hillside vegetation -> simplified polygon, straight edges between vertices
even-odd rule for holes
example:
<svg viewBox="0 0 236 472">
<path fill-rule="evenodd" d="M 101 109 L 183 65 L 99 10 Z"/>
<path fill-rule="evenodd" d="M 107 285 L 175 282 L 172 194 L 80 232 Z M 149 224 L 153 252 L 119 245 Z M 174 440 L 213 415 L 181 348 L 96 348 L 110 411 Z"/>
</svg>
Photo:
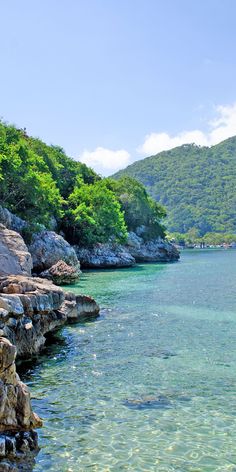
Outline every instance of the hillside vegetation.
<svg viewBox="0 0 236 472">
<path fill-rule="evenodd" d="M 151 196 L 167 208 L 167 219 L 165 223 L 170 232 L 185 233 L 193 228 L 197 229 L 200 236 L 210 232 L 236 232 L 236 136 L 210 148 L 197 146 L 193 144 L 181 146 L 138 161 L 113 176 L 119 178 L 125 175 L 136 179 L 143 184 Z"/>
<path fill-rule="evenodd" d="M 88 246 L 98 242 L 106 242 L 110 240 L 120 242 L 125 242 L 127 235 L 127 231 L 132 230 L 141 225 L 147 225 L 147 234 L 159 235 L 164 236 L 164 229 L 161 224 L 161 220 L 166 211 L 150 197 L 143 186 L 132 178 L 126 177 L 116 181 L 112 179 L 103 179 L 85 165 L 68 157 L 60 146 L 48 146 L 39 139 L 28 136 L 25 130 L 0 122 L 0 204 L 24 219 L 29 223 L 25 237 L 29 239 L 32 233 L 46 227 L 63 231 L 69 241 L 73 243 Z"/>
</svg>

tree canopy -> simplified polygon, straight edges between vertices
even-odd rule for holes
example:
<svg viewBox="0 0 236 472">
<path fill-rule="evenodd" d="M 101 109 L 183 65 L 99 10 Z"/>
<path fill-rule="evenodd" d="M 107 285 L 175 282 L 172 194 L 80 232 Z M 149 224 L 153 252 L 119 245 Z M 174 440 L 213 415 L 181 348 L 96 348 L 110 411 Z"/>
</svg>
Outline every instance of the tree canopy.
<svg viewBox="0 0 236 472">
<path fill-rule="evenodd" d="M 99 242 L 113 241 L 124 242 L 127 236 L 127 230 L 134 230 L 141 225 L 145 225 L 152 236 L 164 235 L 164 229 L 161 224 L 161 220 L 165 214 L 165 210 L 148 195 L 143 185 L 133 179 L 125 177 L 118 181 L 111 179 L 103 179 L 85 165 L 68 157 L 60 146 L 46 145 L 39 139 L 28 136 L 25 130 L 0 122 L 0 204 L 27 221 L 33 227 L 42 224 L 47 228 L 56 220 L 58 230 L 63 231 L 70 242 L 82 245 L 89 245 Z"/>
<path fill-rule="evenodd" d="M 198 230 L 201 236 L 209 232 L 236 232 L 236 137 L 232 137 L 215 146 L 210 147 L 200 147 L 193 144 L 181 146 L 138 161 L 116 174 L 113 178 L 119 178 L 125 175 L 136 179 L 143 184 L 150 195 L 157 201 L 167 208 L 167 217 L 165 223 L 169 231 L 184 233 L 194 227 Z"/>
<path fill-rule="evenodd" d="M 135 179 L 128 176 L 124 176 L 117 180 L 111 179 L 106 179 L 107 184 L 117 196 L 121 205 L 121 207 L 124 212 L 124 216 L 127 227 L 129 231 L 136 231 L 137 228 L 141 226 L 145 226 L 144 236 L 148 238 L 160 236 L 163 237 L 165 232 L 165 228 L 161 225 L 161 221 L 166 215 L 166 211 L 163 206 L 162 206 L 149 196 L 143 185 Z"/>
</svg>

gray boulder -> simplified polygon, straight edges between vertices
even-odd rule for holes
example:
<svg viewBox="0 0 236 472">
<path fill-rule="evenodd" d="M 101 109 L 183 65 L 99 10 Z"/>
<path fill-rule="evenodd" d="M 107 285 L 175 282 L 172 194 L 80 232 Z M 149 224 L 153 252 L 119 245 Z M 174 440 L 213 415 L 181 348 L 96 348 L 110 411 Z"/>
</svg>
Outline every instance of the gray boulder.
<svg viewBox="0 0 236 472">
<path fill-rule="evenodd" d="M 0 432 L 11 431 L 25 431 L 40 427 L 42 426 L 42 421 L 32 410 L 29 391 L 26 385 L 21 382 L 16 372 L 15 360 L 16 356 L 16 347 L 10 343 L 10 341 L 3 337 L 0 337 L 0 396 L 1 400 L 0 417 Z"/>
<path fill-rule="evenodd" d="M 0 223 L 4 225 L 7 228 L 14 231 L 21 232 L 25 227 L 26 229 L 27 225 L 26 221 L 20 218 L 13 214 L 8 210 L 7 209 L 0 206 Z"/>
<path fill-rule="evenodd" d="M 81 272 L 78 264 L 78 267 L 76 267 L 69 265 L 65 262 L 61 260 L 47 270 L 40 273 L 40 277 L 45 278 L 49 280 L 52 280 L 53 283 L 57 285 L 62 285 L 73 284 L 77 282 L 79 280 Z"/>
<path fill-rule="evenodd" d="M 135 259 L 125 247 L 117 244 L 107 243 L 105 244 L 97 244 L 90 249 L 81 247 L 75 246 L 76 253 L 80 261 L 82 267 L 89 268 L 118 268 L 134 266 L 135 264 Z"/>
<path fill-rule="evenodd" d="M 0 336 L 6 337 L 10 342 L 16 346 L 18 357 L 24 358 L 29 357 L 40 352 L 45 343 L 47 334 L 58 329 L 67 322 L 84 320 L 85 318 L 89 320 L 99 315 L 99 307 L 93 298 L 83 295 L 76 295 L 71 292 L 67 293 L 59 287 L 55 286 L 51 281 L 35 277 L 33 278 L 20 275 L 12 276 L 0 277 Z"/>
<path fill-rule="evenodd" d="M 0 471 L 33 470 L 34 456 L 39 452 L 37 433 L 33 431 L 33 428 L 38 428 L 42 426 L 42 420 L 34 413 L 32 409 L 29 389 L 20 379 L 16 371 L 15 359 L 16 357 L 16 347 L 9 342 L 6 338 L 0 336 L 0 396 L 1 400 L 0 411 Z"/>
<path fill-rule="evenodd" d="M 19 233 L 8 229 L 0 223 L 0 275 L 17 274 L 27 275 L 31 275 L 32 263 L 32 259 L 27 247 Z"/>
<path fill-rule="evenodd" d="M 52 231 L 43 231 L 34 235 L 29 250 L 32 256 L 33 264 L 33 269 L 38 273 L 49 269 L 60 261 L 64 261 L 69 265 L 79 270 L 79 262 L 75 251 L 69 243 L 61 236 Z"/>
<path fill-rule="evenodd" d="M 130 231 L 126 248 L 134 258 L 135 258 L 136 262 L 169 262 L 176 261 L 180 258 L 179 252 L 176 247 L 172 244 L 159 238 L 144 242 L 143 238 Z"/>
</svg>

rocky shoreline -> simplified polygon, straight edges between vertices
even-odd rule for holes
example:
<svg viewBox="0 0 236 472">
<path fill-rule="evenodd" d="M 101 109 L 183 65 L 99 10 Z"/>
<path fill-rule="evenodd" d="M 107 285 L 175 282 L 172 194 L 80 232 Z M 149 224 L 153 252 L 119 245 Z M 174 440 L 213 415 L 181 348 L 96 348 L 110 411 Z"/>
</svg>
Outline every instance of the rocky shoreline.
<svg viewBox="0 0 236 472">
<path fill-rule="evenodd" d="M 83 295 L 76 295 L 70 292 L 65 292 L 51 282 L 43 279 L 20 275 L 0 276 L 0 468 L 1 472 L 24 470 L 30 472 L 34 463 L 34 458 L 39 449 L 38 445 L 37 434 L 34 429 L 42 426 L 42 421 L 32 411 L 30 401 L 30 394 L 26 386 L 21 382 L 15 370 L 15 356 L 22 359 L 31 358 L 39 353 L 45 346 L 47 335 L 62 327 L 64 324 L 93 319 L 99 315 L 99 307 L 93 298 Z"/>
<path fill-rule="evenodd" d="M 19 470 L 31 471 L 34 464 L 34 459 L 39 450 L 37 433 L 33 429 L 42 427 L 43 423 L 41 419 L 32 410 L 30 398 L 30 393 L 27 386 L 21 381 L 16 371 L 15 361 L 16 355 L 16 347 L 10 343 L 10 341 L 4 337 L 0 337 L 0 397 L 1 401 L 0 406 L 0 472 L 16 472 Z"/>
<path fill-rule="evenodd" d="M 72 323 L 88 318 L 95 317 L 99 314 L 99 307 L 93 298 L 85 295 L 76 295 L 71 292 L 64 292 L 61 288 L 56 286 L 51 282 L 47 280 L 20 275 L 0 276 L 0 336 L 3 336 L 10 340 L 16 347 L 18 357 L 25 358 L 30 357 L 39 353 L 45 345 L 46 339 L 45 335 L 60 328 L 67 322 Z"/>
<path fill-rule="evenodd" d="M 48 270 L 49 255 L 55 264 L 52 272 L 44 274 L 45 278 L 32 277 L 31 272 L 33 265 L 32 257 L 23 239 L 19 233 L 0 224 L 0 472 L 10 472 L 24 471 L 29 472 L 33 469 L 35 457 L 39 450 L 37 433 L 33 430 L 42 426 L 42 420 L 32 411 L 29 391 L 26 385 L 22 383 L 16 372 L 15 358 L 26 359 L 38 355 L 44 347 L 49 334 L 61 328 L 64 324 L 93 319 L 99 315 L 99 307 L 94 299 L 85 295 L 76 295 L 71 292 L 66 292 L 60 287 L 55 285 L 50 278 L 55 279 L 62 283 L 67 282 L 71 283 L 78 280 L 80 272 L 77 256 L 68 243 L 67 248 L 67 254 L 72 258 L 74 266 L 68 264 L 64 261 L 53 260 L 54 255 L 52 247 L 46 258 L 42 257 L 43 269 Z M 6 222 L 10 225 L 20 223 L 19 219 L 14 220 L 14 216 L 7 209 L 4 213 Z M 64 243 L 64 239 L 59 237 L 59 248 Z"/>
<path fill-rule="evenodd" d="M 35 275 L 51 280 L 55 283 L 64 285 L 74 283 L 79 280 L 81 272 L 80 268 L 92 269 L 96 269 L 132 267 L 137 263 L 154 262 L 171 262 L 178 261 L 180 256 L 177 248 L 172 244 L 167 241 L 160 238 L 146 240 L 144 236 L 146 228 L 142 226 L 136 229 L 136 232 L 129 232 L 126 244 L 121 245 L 113 241 L 106 243 L 97 243 L 90 247 L 85 247 L 76 245 L 73 247 L 64 239 L 63 235 L 59 235 L 54 231 L 44 230 L 33 235 L 31 243 L 28 248 L 20 234 L 28 223 L 13 215 L 7 210 L 0 207 L 0 253 L 1 251 L 1 240 L 5 238 L 9 240 L 9 235 L 8 231 L 18 231 L 14 237 L 11 232 L 11 240 L 15 241 L 13 251 L 15 255 L 12 262 L 12 265 L 16 264 L 16 257 L 17 248 L 21 247 L 18 257 L 18 265 L 22 265 L 22 256 L 25 273 L 31 274 L 31 268 Z M 15 271 L 6 273 L 17 273 Z"/>
<path fill-rule="evenodd" d="M 96 318 L 99 314 L 99 306 L 93 298 L 85 295 L 76 295 L 72 292 L 66 292 L 57 285 L 73 284 L 78 281 L 81 273 L 80 266 L 87 268 L 97 268 L 132 267 L 138 262 L 167 262 L 178 260 L 180 254 L 172 245 L 159 239 L 154 241 L 145 242 L 141 236 L 131 232 L 125 246 L 113 243 L 97 244 L 90 248 L 72 247 L 64 238 L 53 231 L 44 230 L 34 235 L 30 247 L 26 245 L 20 233 L 24 230 L 27 224 L 7 210 L 0 207 L 0 472 L 32 471 L 34 459 L 39 450 L 37 434 L 34 429 L 42 426 L 42 420 L 32 411 L 29 390 L 20 380 L 16 372 L 15 358 L 29 359 L 41 352 L 49 335 L 59 329 L 65 324 Z"/>
</svg>

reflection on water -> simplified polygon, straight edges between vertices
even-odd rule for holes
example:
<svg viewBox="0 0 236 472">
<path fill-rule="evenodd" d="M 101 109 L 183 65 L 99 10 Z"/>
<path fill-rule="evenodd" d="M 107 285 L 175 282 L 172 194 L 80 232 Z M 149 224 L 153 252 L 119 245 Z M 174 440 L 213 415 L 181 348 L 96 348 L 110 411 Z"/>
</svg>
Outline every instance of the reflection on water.
<svg viewBox="0 0 236 472">
<path fill-rule="evenodd" d="M 144 265 L 134 269 L 99 271 L 84 274 L 80 284 L 72 290 L 93 294 L 104 309 L 103 315 L 96 322 L 65 327 L 61 333 L 61 342 L 48 349 L 44 356 L 33 365 L 29 366 L 25 376 L 34 397 L 34 408 L 45 420 L 45 426 L 40 433 L 41 448 L 34 471 L 74 472 L 89 471 L 105 472 L 113 471 L 204 472 L 236 472 L 236 352 L 235 348 L 236 328 L 236 299 L 235 295 L 236 251 L 227 251 L 202 251 L 184 252 L 180 263 L 165 265 Z"/>
</svg>

